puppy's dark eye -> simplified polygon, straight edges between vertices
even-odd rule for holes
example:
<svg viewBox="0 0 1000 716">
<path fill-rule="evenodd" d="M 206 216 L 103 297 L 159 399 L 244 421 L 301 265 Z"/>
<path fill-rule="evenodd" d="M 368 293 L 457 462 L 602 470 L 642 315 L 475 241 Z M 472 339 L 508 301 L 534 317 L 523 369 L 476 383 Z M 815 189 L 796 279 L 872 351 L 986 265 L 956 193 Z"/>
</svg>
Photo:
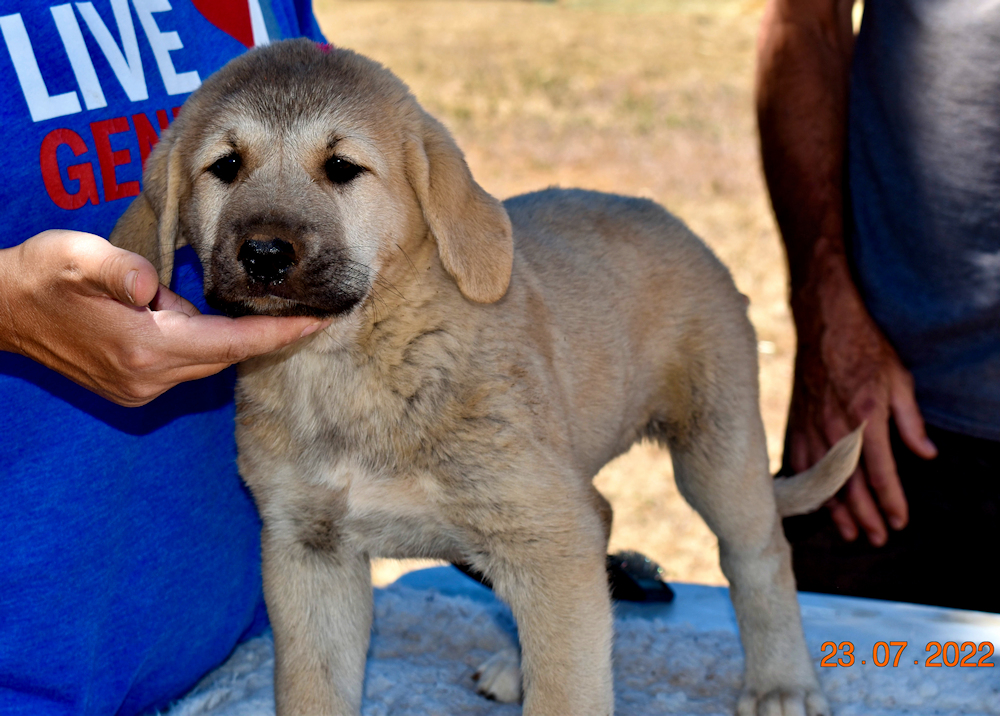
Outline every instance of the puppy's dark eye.
<svg viewBox="0 0 1000 716">
<path fill-rule="evenodd" d="M 240 154 L 233 152 L 217 160 L 208 170 L 221 181 L 229 185 L 234 182 L 242 165 Z"/>
<path fill-rule="evenodd" d="M 331 183 L 341 185 L 349 183 L 366 169 L 362 167 L 352 163 L 339 157 L 334 156 L 327 160 L 324 168 L 327 177 Z"/>
</svg>

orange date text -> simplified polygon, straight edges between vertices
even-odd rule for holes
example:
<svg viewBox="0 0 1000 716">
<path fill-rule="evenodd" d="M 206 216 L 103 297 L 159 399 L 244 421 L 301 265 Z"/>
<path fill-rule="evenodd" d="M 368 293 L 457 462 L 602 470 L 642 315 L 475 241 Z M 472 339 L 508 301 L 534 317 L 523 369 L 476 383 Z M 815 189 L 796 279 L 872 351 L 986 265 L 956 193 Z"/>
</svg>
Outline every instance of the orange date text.
<svg viewBox="0 0 1000 716">
<path fill-rule="evenodd" d="M 995 646 L 987 641 L 977 643 L 969 641 L 960 643 L 952 641 L 943 643 L 932 641 L 925 645 L 923 661 L 923 667 L 995 667 L 991 660 Z M 859 658 L 861 666 L 868 663 L 867 655 L 856 655 L 854 643 L 849 641 L 836 642 L 828 641 L 822 644 L 821 649 L 824 655 L 820 662 L 821 667 L 849 667 L 854 665 Z M 908 641 L 881 641 L 874 644 L 871 651 L 871 662 L 878 667 L 897 667 L 902 663 L 907 663 L 903 656 L 905 650 L 908 645 Z M 920 658 L 913 660 L 914 665 L 920 665 Z"/>
</svg>

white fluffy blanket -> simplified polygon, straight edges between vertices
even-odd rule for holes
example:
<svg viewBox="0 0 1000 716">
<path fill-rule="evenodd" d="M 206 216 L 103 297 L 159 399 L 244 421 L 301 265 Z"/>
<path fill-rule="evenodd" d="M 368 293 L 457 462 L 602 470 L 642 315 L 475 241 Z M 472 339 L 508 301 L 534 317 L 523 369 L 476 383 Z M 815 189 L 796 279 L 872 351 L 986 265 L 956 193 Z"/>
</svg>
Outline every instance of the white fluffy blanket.
<svg viewBox="0 0 1000 716">
<path fill-rule="evenodd" d="M 1000 715 L 1000 667 L 924 667 L 927 642 L 991 641 L 1000 648 L 999 616 L 873 601 L 803 594 L 801 599 L 808 644 L 818 666 L 824 641 L 854 643 L 855 665 L 817 669 L 836 716 Z M 375 594 L 375 619 L 367 667 L 363 716 L 515 716 L 521 707 L 495 703 L 476 696 L 470 676 L 480 662 L 517 639 L 511 613 L 487 591 L 448 567 L 413 573 Z M 614 658 L 617 713 L 630 716 L 658 716 L 662 714 L 732 714 L 740 685 L 743 657 L 725 589 L 683 584 L 675 586 L 677 600 L 670 606 L 625 605 L 618 609 Z M 231 658 L 166 713 L 170 716 L 273 716 L 273 643 L 269 634 L 243 644 Z M 876 667 L 871 660 L 872 649 L 878 641 L 908 641 L 898 666 Z"/>
</svg>

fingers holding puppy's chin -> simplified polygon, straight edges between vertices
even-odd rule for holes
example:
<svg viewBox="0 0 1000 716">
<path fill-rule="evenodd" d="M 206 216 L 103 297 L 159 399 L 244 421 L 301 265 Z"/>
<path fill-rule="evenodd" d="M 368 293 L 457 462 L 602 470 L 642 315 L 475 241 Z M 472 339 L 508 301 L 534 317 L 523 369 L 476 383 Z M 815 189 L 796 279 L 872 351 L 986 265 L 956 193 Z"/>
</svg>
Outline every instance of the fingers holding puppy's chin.
<svg viewBox="0 0 1000 716">
<path fill-rule="evenodd" d="M 115 301 L 101 300 L 92 304 L 90 321 L 73 340 L 65 331 L 59 332 L 59 341 L 42 337 L 16 351 L 38 360 L 78 384 L 114 403 L 127 407 L 137 407 L 147 404 L 178 384 L 210 376 L 242 360 L 278 350 L 326 326 L 330 322 L 308 317 L 288 318 L 252 317 L 236 320 L 219 316 L 193 315 L 173 310 L 145 311 L 122 305 Z"/>
<path fill-rule="evenodd" d="M 175 368 L 191 369 L 186 375 L 190 374 L 197 378 L 204 377 L 235 363 L 278 350 L 328 325 L 331 321 L 309 316 L 278 317 L 268 316 L 248 316 L 237 318 L 206 315 L 189 316 L 178 312 L 157 312 L 152 315 L 162 333 L 164 354 L 170 356 Z"/>
</svg>

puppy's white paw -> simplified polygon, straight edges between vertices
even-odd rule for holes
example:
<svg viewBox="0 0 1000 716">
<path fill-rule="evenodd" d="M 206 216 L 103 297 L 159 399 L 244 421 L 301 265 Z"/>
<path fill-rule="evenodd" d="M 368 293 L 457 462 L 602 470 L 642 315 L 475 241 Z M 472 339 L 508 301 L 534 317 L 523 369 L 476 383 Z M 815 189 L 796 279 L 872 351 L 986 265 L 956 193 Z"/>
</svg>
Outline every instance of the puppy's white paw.
<svg viewBox="0 0 1000 716">
<path fill-rule="evenodd" d="M 513 703 L 521 700 L 522 690 L 522 676 L 520 666 L 520 654 L 517 648 L 507 648 L 495 654 L 478 668 L 472 678 L 478 682 L 476 691 L 487 698 L 505 703 Z"/>
<path fill-rule="evenodd" d="M 751 691 L 744 691 L 739 700 L 737 707 L 737 716 L 832 716 L 832 712 L 824 696 L 817 689 L 799 690 L 790 690 L 776 689 L 761 695 Z"/>
</svg>

